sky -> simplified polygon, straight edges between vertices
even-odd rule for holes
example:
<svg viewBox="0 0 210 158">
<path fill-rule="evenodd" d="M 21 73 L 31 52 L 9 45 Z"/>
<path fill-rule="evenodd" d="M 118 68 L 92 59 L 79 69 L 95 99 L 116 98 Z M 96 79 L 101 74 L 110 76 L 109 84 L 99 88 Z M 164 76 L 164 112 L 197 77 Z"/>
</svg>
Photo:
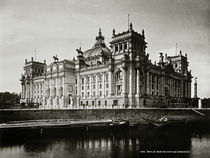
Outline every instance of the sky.
<svg viewBox="0 0 210 158">
<path fill-rule="evenodd" d="M 198 78 L 198 96 L 202 98 L 205 97 L 210 97 L 210 17 L 210 0 L 114 0 L 23 0 L 0 0 L 0 92 L 8 91 L 11 92 L 21 92 L 20 78 L 22 73 L 25 59 L 29 60 L 33 57 L 42 62 L 46 59 L 48 65 L 53 61 L 52 56 L 57 54 L 60 60 L 67 59 L 71 59 L 76 56 L 76 49 L 81 46 L 83 51 L 93 47 L 99 28 L 101 28 L 107 46 L 109 46 L 113 28 L 118 33 L 128 30 L 128 14 L 130 14 L 129 21 L 133 23 L 134 31 L 141 32 L 144 28 L 146 41 L 148 45 L 146 52 L 150 54 L 151 62 L 158 61 L 159 52 L 167 53 L 169 55 L 176 55 L 176 42 L 178 50 L 182 50 L 183 54 L 187 53 L 189 64 L 189 70 L 192 70 L 192 75 Z M 194 78 L 192 80 L 192 97 L 193 91 Z"/>
</svg>

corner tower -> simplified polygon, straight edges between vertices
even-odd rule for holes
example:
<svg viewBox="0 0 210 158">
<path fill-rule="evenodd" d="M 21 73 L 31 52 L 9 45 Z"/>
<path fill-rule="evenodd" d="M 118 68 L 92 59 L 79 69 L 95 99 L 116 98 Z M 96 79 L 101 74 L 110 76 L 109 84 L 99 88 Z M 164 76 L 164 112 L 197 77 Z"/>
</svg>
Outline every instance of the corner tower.
<svg viewBox="0 0 210 158">
<path fill-rule="evenodd" d="M 112 40 L 110 43 L 111 45 L 112 53 L 112 57 L 116 66 L 115 65 L 114 72 L 114 76 L 117 76 L 118 72 L 118 71 L 122 71 L 123 76 L 122 78 L 122 82 L 117 82 L 115 83 L 116 87 L 116 91 L 119 91 L 121 85 L 121 87 L 122 95 L 124 99 L 124 103 L 126 107 L 134 107 L 139 105 L 140 97 L 143 90 L 142 89 L 143 69 L 143 65 L 145 64 L 148 59 L 148 56 L 147 56 L 145 51 L 147 47 L 147 43 L 145 41 L 145 34 L 143 29 L 141 34 L 133 30 L 133 26 L 130 22 L 129 29 L 125 32 L 124 32 L 117 34 L 115 33 L 115 29 L 113 29 Z"/>
</svg>

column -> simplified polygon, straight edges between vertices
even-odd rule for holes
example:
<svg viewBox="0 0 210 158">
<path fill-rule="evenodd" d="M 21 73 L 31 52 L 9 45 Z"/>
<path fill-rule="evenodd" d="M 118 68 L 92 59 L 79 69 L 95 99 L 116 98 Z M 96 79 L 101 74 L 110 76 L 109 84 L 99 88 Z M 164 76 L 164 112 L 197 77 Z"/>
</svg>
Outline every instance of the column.
<svg viewBox="0 0 210 158">
<path fill-rule="evenodd" d="M 65 77 L 64 75 L 61 79 L 62 83 L 61 85 L 62 85 L 63 92 L 63 96 L 62 100 L 63 98 L 62 103 L 63 101 L 62 105 L 63 103 L 63 108 L 66 107 L 66 106 L 68 102 L 68 101 L 65 99 L 69 97 L 67 96 L 66 91 L 65 81 Z M 78 81 L 79 83 L 79 80 Z"/>
<path fill-rule="evenodd" d="M 154 94 L 154 89 L 152 89 L 152 83 L 153 85 L 152 77 L 153 79 L 153 74 L 150 74 L 150 85 L 149 83 L 150 87 L 150 95 L 152 95 L 152 90 L 153 92 Z M 153 86 L 153 88 L 154 88 L 154 87 Z"/>
<path fill-rule="evenodd" d="M 182 78 L 181 81 L 181 86 L 180 83 L 178 87 L 180 88 L 180 91 L 178 92 L 180 97 L 183 98 L 184 96 L 184 82 Z"/>
<path fill-rule="evenodd" d="M 26 102 L 26 83 L 24 83 L 24 94 L 23 92 L 24 98 L 24 102 Z"/>
<path fill-rule="evenodd" d="M 122 93 L 124 105 L 123 108 L 125 108 L 125 105 L 129 104 L 127 102 L 127 75 L 126 68 L 121 69 L 123 70 L 123 81 L 122 85 L 123 83 L 122 87 L 123 85 L 122 89 Z"/>
<path fill-rule="evenodd" d="M 157 92 L 157 77 L 158 76 L 154 75 L 154 96 L 156 96 Z"/>
<path fill-rule="evenodd" d="M 29 93 L 31 101 L 33 102 L 33 81 L 31 79 L 30 84 L 30 95 Z"/>
<path fill-rule="evenodd" d="M 130 71 L 129 76 L 129 97 L 132 97 L 133 95 L 133 91 L 134 87 L 133 78 L 136 76 L 134 76 L 132 64 L 130 64 L 129 71 Z"/>
<path fill-rule="evenodd" d="M 140 107 L 140 72 L 139 68 L 137 68 L 136 73 L 136 103 L 137 103 L 136 107 Z"/>
<path fill-rule="evenodd" d="M 113 74 L 111 70 L 109 70 L 108 74 L 109 72 L 109 96 L 111 97 L 113 95 L 113 91 L 112 87 L 113 89 L 112 84 Z"/>
<path fill-rule="evenodd" d="M 21 84 L 22 91 L 21 92 L 21 99 L 23 99 L 24 87 L 24 86 L 25 85 Z"/>
<path fill-rule="evenodd" d="M 80 101 L 81 89 L 80 84 L 81 86 L 80 81 L 80 75 L 78 72 L 77 77 L 77 108 L 81 107 L 80 106 Z M 64 90 L 64 87 L 63 88 Z M 63 94 L 64 94 L 64 93 L 63 92 Z"/>
<path fill-rule="evenodd" d="M 87 80 L 87 76 L 84 76 L 84 98 L 87 99 L 87 84 L 86 86 Z M 86 103 L 85 101 L 85 105 L 86 107 Z"/>
<path fill-rule="evenodd" d="M 92 86 L 92 75 L 90 75 L 89 80 L 89 92 L 90 98 L 93 98 L 92 93 L 93 95 Z M 92 106 L 92 101 L 91 104 Z"/>
<path fill-rule="evenodd" d="M 96 81 L 95 86 L 96 84 L 95 88 L 96 86 L 95 92 L 95 96 L 96 94 L 95 99 L 96 97 L 95 102 L 95 108 L 99 108 L 97 107 L 98 105 L 97 101 L 98 103 L 98 94 L 99 96 L 98 91 L 98 74 L 96 74 Z"/>
<path fill-rule="evenodd" d="M 56 100 L 58 108 L 60 108 L 59 99 L 59 89 L 60 91 L 59 84 L 59 76 L 57 76 L 56 79 Z"/>
<path fill-rule="evenodd" d="M 105 96 L 105 75 L 103 71 L 102 76 L 102 95 L 104 99 Z M 104 106 L 103 104 L 102 106 Z"/>
<path fill-rule="evenodd" d="M 134 90 L 135 86 L 134 88 L 135 84 L 134 86 L 135 82 L 135 79 L 134 81 L 135 76 L 133 75 L 135 75 L 133 70 L 133 66 L 131 62 L 130 64 L 129 71 L 130 71 L 129 76 L 129 101 L 130 105 L 128 106 L 133 107 L 134 105 L 134 100 L 133 96 L 134 98 L 133 94 L 134 96 L 134 92 L 135 88 Z"/>
<path fill-rule="evenodd" d="M 171 93 L 173 93 L 172 88 L 172 79 L 169 79 L 170 87 L 170 96 L 172 97 L 173 94 Z"/>
<path fill-rule="evenodd" d="M 42 90 L 43 98 L 43 104 L 42 104 L 44 109 L 45 109 L 45 105 L 46 93 L 46 82 L 44 78 L 43 85 L 43 92 Z"/>
<path fill-rule="evenodd" d="M 140 73 L 138 68 L 137 68 L 136 81 L 137 79 L 136 84 L 136 93 L 139 94 L 140 94 Z"/>
<path fill-rule="evenodd" d="M 189 95 L 188 93 L 188 98 L 191 98 L 191 81 L 189 81 L 188 84 L 188 89 L 189 89 L 188 91 Z"/>
<path fill-rule="evenodd" d="M 53 91 L 52 82 L 53 78 L 50 78 L 50 98 L 49 96 L 50 102 L 49 100 L 50 103 L 49 108 L 51 108 L 52 110 L 53 106 L 52 101 Z"/>
<path fill-rule="evenodd" d="M 146 89 L 146 94 L 149 95 L 150 95 L 150 81 L 149 83 L 150 79 L 150 76 L 148 71 L 146 74 L 146 82 L 147 80 Z"/>
<path fill-rule="evenodd" d="M 173 98 L 174 94 L 174 81 L 172 77 L 171 81 L 171 85 L 172 95 L 171 95 Z"/>
</svg>

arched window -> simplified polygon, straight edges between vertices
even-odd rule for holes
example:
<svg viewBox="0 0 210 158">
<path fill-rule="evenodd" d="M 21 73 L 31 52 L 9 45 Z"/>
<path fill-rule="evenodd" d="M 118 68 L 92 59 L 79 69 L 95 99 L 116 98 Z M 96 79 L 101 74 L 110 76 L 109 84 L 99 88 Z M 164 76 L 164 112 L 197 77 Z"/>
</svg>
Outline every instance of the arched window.
<svg viewBox="0 0 210 158">
<path fill-rule="evenodd" d="M 121 80 L 122 80 L 122 71 L 120 70 L 119 69 L 116 73 L 115 78 L 117 82 Z"/>
</svg>

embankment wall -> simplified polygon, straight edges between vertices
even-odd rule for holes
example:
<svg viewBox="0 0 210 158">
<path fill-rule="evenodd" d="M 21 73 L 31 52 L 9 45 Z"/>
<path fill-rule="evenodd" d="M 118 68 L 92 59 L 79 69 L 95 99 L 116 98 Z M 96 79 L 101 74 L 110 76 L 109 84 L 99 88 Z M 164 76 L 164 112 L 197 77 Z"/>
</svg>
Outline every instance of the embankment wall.
<svg viewBox="0 0 210 158">
<path fill-rule="evenodd" d="M 190 109 L 171 109 L 152 108 L 149 108 L 145 109 L 78 109 L 56 110 L 50 110 L 28 109 L 20 109 L 22 110 L 14 109 L 4 109 L 0 110 L 0 122 L 14 121 L 27 120 L 51 119 L 64 119 L 85 120 L 89 120 L 110 119 L 120 119 L 127 120 L 132 124 L 142 124 L 146 123 L 144 119 L 142 118 L 157 119 L 166 116 L 184 117 L 190 120 L 202 119 L 205 117 L 203 117 L 197 113 Z M 206 115 L 205 119 L 210 119 L 210 109 L 200 109 L 198 111 Z"/>
</svg>

